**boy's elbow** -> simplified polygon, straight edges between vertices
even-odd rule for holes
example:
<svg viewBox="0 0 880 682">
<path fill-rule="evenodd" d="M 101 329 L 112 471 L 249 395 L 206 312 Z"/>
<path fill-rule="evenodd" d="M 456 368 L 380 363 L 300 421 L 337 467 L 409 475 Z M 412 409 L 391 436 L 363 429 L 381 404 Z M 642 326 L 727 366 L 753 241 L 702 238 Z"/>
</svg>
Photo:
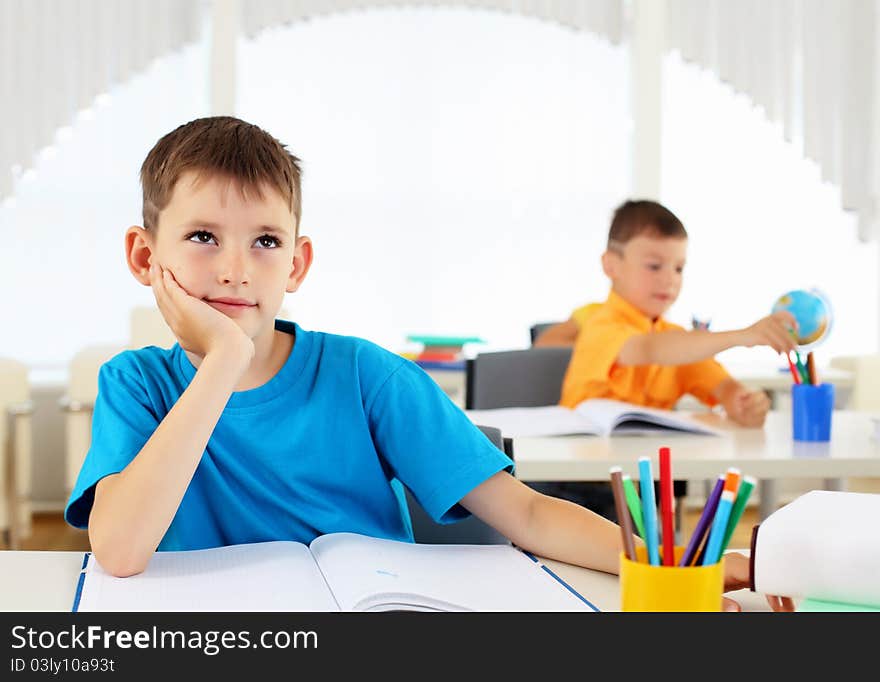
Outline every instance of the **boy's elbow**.
<svg viewBox="0 0 880 682">
<path fill-rule="evenodd" d="M 146 555 L 135 548 L 128 546 L 124 543 L 100 541 L 90 529 L 89 535 L 92 554 L 105 572 L 115 577 L 123 578 L 132 576 L 143 572 L 149 562 L 152 552 Z"/>
<path fill-rule="evenodd" d="M 142 573 L 145 569 L 148 563 L 149 559 L 144 560 L 138 557 L 119 552 L 93 551 L 95 558 L 105 572 L 115 577 L 124 578 Z"/>
</svg>

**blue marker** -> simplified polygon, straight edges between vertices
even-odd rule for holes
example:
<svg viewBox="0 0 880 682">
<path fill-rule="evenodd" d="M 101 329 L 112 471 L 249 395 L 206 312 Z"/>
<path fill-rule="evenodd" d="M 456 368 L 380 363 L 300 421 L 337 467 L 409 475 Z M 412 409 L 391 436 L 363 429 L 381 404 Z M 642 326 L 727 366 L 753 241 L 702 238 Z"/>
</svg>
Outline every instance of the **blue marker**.
<svg viewBox="0 0 880 682">
<path fill-rule="evenodd" d="M 722 549 L 722 545 L 731 511 L 735 497 L 735 492 L 725 486 L 720 499 L 707 544 L 704 558 L 703 565 L 709 565 L 717 563 L 720 559 Z"/>
<path fill-rule="evenodd" d="M 638 459 L 639 475 L 639 482 L 642 500 L 642 508 L 646 542 L 648 551 L 649 563 L 658 567 L 660 563 L 656 503 L 654 493 L 654 483 L 650 457 L 642 457 Z"/>
</svg>

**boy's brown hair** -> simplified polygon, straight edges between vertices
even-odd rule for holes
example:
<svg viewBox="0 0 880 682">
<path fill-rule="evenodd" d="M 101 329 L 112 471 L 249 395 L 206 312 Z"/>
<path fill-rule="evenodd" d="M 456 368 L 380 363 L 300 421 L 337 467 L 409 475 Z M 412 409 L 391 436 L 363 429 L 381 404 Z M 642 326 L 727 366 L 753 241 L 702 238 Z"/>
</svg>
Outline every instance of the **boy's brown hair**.
<svg viewBox="0 0 880 682">
<path fill-rule="evenodd" d="M 295 218 L 295 235 L 298 234 L 301 212 L 301 175 L 300 160 L 289 152 L 278 140 L 257 126 L 228 115 L 196 119 L 180 126 L 162 137 L 149 152 L 141 167 L 140 176 L 143 193 L 143 226 L 148 229 L 157 228 L 159 213 L 169 204 L 175 184 L 184 172 L 194 171 L 200 176 L 221 176 L 235 182 L 244 197 L 253 193 L 262 198 L 261 184 L 265 184 L 277 190 L 288 205 Z"/>
<path fill-rule="evenodd" d="M 608 244 L 608 249 L 620 248 L 635 237 L 646 234 L 659 237 L 678 238 L 687 238 L 687 233 L 681 221 L 668 209 L 658 202 L 647 200 L 629 200 L 620 205 L 615 211 L 609 231 Z"/>
</svg>

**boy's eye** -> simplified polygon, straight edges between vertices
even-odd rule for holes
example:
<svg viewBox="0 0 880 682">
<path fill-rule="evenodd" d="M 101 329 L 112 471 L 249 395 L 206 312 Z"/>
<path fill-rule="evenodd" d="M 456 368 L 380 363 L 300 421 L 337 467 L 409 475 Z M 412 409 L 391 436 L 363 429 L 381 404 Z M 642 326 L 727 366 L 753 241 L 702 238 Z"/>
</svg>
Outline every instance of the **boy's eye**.
<svg viewBox="0 0 880 682">
<path fill-rule="evenodd" d="M 260 248 L 278 248 L 281 244 L 278 238 L 267 234 L 261 236 L 257 238 L 256 243 Z"/>
<path fill-rule="evenodd" d="M 662 268 L 660 264 L 648 264 L 647 267 L 650 270 L 654 271 L 658 271 Z"/>
<path fill-rule="evenodd" d="M 216 244 L 216 241 L 212 233 L 202 230 L 192 233 L 186 237 L 187 240 L 202 244 L 210 244 L 213 240 Z"/>
</svg>

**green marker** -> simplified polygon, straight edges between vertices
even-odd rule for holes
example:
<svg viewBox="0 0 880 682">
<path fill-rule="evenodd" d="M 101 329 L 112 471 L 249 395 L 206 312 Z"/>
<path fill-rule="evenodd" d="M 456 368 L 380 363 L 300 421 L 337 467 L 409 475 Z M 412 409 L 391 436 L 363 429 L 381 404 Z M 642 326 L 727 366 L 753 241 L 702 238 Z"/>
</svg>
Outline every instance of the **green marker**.
<svg viewBox="0 0 880 682">
<path fill-rule="evenodd" d="M 645 534 L 640 499 L 632 480 L 629 475 L 623 475 L 622 479 L 626 502 L 632 516 L 640 538 L 645 539 Z"/>
<path fill-rule="evenodd" d="M 802 379 L 802 383 L 807 384 L 811 384 L 809 374 L 805 366 L 802 361 L 801 357 L 798 351 L 795 351 L 796 361 L 797 368 L 801 375 Z"/>
<path fill-rule="evenodd" d="M 745 476 L 741 483 L 733 506 L 731 510 L 730 515 L 723 539 L 721 549 L 721 554 L 725 551 L 727 547 L 735 528 L 739 521 L 743 513 L 751 492 L 755 486 L 756 482 L 755 478 L 749 476 Z"/>
</svg>

